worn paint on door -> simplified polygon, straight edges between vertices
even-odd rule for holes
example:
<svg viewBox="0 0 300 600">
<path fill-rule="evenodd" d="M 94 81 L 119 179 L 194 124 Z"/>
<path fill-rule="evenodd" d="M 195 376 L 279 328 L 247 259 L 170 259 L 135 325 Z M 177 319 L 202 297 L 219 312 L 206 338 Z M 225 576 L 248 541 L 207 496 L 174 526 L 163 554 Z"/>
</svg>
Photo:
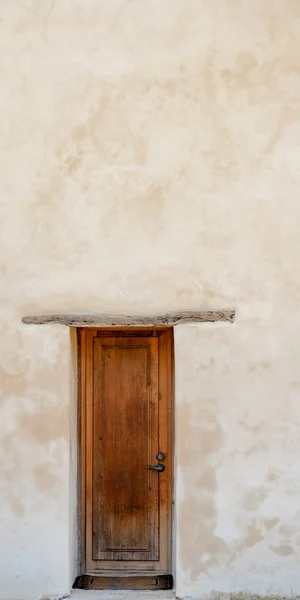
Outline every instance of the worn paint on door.
<svg viewBox="0 0 300 600">
<path fill-rule="evenodd" d="M 107 570 L 112 573 L 118 571 L 168 573 L 171 568 L 172 449 L 172 330 L 141 331 L 81 330 L 81 387 L 82 405 L 81 420 L 82 492 L 84 556 L 86 574 Z M 157 454 L 162 452 L 162 458 L 158 461 Z"/>
</svg>

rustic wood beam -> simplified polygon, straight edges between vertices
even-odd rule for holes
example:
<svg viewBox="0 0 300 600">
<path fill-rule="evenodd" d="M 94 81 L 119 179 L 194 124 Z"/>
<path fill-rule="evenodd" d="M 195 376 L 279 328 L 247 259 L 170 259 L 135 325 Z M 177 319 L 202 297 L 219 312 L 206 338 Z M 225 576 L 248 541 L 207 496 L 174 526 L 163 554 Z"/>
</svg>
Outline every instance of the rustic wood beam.
<svg viewBox="0 0 300 600">
<path fill-rule="evenodd" d="M 174 326 L 189 323 L 212 322 L 224 322 L 233 323 L 235 320 L 235 310 L 212 310 L 208 311 L 186 311 L 173 313 L 157 316 L 129 316 L 96 314 L 82 314 L 42 315 L 26 316 L 22 318 L 22 323 L 27 324 L 43 325 L 46 324 L 61 324 L 74 327 L 148 327 Z"/>
</svg>

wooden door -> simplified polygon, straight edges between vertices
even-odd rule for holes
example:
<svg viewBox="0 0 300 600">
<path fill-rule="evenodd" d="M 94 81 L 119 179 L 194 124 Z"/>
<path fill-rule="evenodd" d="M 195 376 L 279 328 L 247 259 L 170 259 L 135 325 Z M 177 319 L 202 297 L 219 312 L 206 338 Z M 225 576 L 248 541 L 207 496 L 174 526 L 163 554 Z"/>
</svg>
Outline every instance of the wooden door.
<svg viewBox="0 0 300 600">
<path fill-rule="evenodd" d="M 84 540 L 85 573 L 106 572 L 117 573 L 126 571 L 132 573 L 152 572 L 166 574 L 171 570 L 172 447 L 172 330 L 134 331 L 81 330 L 81 380 L 82 412 L 81 416 L 83 517 L 82 532 Z M 159 464 L 161 471 L 145 468 Z M 159 452 L 166 456 L 160 460 L 156 459 Z"/>
</svg>

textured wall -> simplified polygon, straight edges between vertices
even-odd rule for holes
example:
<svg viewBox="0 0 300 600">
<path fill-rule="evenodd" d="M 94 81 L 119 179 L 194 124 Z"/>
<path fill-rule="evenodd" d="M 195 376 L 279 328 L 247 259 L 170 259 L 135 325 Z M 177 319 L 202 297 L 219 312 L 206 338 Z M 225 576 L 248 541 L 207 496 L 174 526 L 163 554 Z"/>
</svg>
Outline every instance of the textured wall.
<svg viewBox="0 0 300 600">
<path fill-rule="evenodd" d="M 184 326 L 176 330 L 177 503 L 177 594 L 199 598 L 212 590 L 299 593 L 300 497 L 299 253 L 300 181 L 298 149 L 300 129 L 300 5 L 298 0 L 104 0 L 5 0 L 1 3 L 0 44 L 1 78 L 0 93 L 1 227 L 1 475 L 2 497 L 0 507 L 4 522 L 1 531 L 0 598 L 36 600 L 43 595 L 68 592 L 76 558 L 71 538 L 76 517 L 68 483 L 75 466 L 69 462 L 70 431 L 74 429 L 71 344 L 68 328 L 21 326 L 22 315 L 45 312 L 82 311 L 149 313 L 178 309 L 237 308 L 236 326 Z"/>
</svg>

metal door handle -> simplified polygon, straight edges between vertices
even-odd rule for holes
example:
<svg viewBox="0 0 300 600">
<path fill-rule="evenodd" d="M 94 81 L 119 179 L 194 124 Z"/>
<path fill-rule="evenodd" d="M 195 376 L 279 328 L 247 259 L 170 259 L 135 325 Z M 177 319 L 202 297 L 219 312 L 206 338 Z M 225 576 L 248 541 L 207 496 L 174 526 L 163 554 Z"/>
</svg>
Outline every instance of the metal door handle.
<svg viewBox="0 0 300 600">
<path fill-rule="evenodd" d="M 154 470 L 158 472 L 163 472 L 165 469 L 165 465 L 161 464 L 159 464 L 155 466 L 153 465 L 148 465 L 144 467 L 145 469 Z"/>
</svg>

